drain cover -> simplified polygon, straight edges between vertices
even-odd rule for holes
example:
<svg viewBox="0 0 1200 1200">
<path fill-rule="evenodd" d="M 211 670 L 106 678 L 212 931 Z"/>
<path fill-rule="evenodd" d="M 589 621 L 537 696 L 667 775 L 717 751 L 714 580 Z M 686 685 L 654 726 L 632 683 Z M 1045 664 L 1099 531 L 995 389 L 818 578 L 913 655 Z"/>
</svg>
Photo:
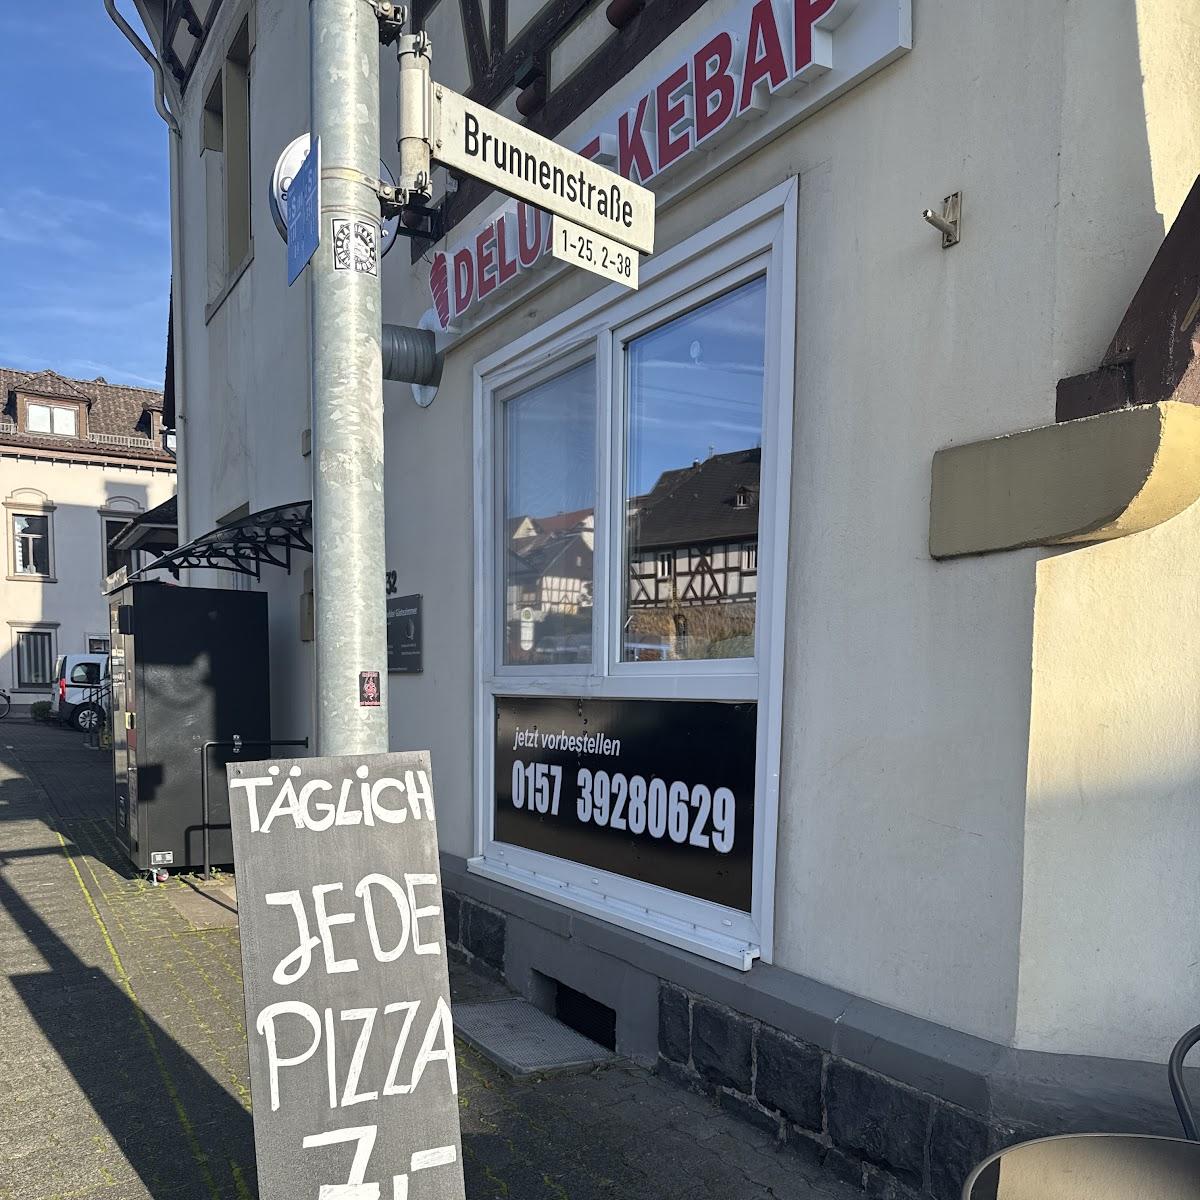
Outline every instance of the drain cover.
<svg viewBox="0 0 1200 1200">
<path fill-rule="evenodd" d="M 615 1056 L 608 1050 L 576 1032 L 520 997 L 496 1001 L 454 1005 L 453 1011 L 456 1033 L 512 1077 L 520 1078 L 536 1074 L 581 1070 L 611 1062 Z"/>
</svg>

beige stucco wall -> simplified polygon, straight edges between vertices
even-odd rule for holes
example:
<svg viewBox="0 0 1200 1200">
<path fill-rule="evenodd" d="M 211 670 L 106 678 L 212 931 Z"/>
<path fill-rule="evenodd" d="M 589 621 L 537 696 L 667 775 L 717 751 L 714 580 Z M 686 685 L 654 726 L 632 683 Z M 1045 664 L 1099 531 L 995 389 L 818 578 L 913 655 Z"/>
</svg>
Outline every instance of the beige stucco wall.
<svg viewBox="0 0 1200 1200">
<path fill-rule="evenodd" d="M 1035 1049 L 1095 1053 L 1098 1045 L 1125 1056 L 1163 1060 L 1175 1038 L 1196 1022 L 1196 998 L 1200 984 L 1200 889 L 1196 885 L 1200 832 L 1200 504 L 1165 524 L 1122 540 L 1049 558 L 1038 564 L 1027 806 L 1018 1042 Z"/>
<path fill-rule="evenodd" d="M 14 499 L 24 505 L 40 492 L 54 508 L 51 514 L 54 582 L 9 578 L 12 550 L 11 508 L 2 508 L 4 526 L 0 533 L 4 566 L 0 573 L 0 688 L 16 689 L 17 678 L 14 625 L 49 623 L 53 628 L 56 653 L 87 652 L 87 635 L 108 636 L 108 607 L 103 595 L 104 570 L 101 509 L 110 516 L 135 515 L 167 500 L 175 491 L 175 471 L 124 468 L 90 463 L 4 456 L 0 456 L 0 500 Z M 39 698 L 35 693 L 14 691 L 14 700 L 23 705 Z"/>
<path fill-rule="evenodd" d="M 1194 0 L 987 5 L 915 0 L 913 51 L 770 145 L 659 213 L 660 252 L 785 179 L 800 177 L 798 326 L 775 961 L 782 966 L 945 1024 L 1000 1041 L 1100 1054 L 1131 1054 L 1119 1023 L 1145 1019 L 1143 996 L 1118 992 L 1105 1022 L 1078 1021 L 1072 1033 L 1039 1018 L 1066 993 L 1084 947 L 1054 915 L 1056 863 L 1067 849 L 1027 814 L 1027 789 L 1061 749 L 1040 708 L 1044 697 L 1103 678 L 1098 660 L 1032 667 L 1050 612 L 1069 601 L 1073 561 L 1114 547 L 1053 556 L 1034 550 L 935 564 L 926 552 L 930 461 L 936 448 L 1052 421 L 1056 379 L 1094 366 L 1200 163 Z M 309 479 L 298 441 L 308 416 L 304 292 L 285 288 L 284 249 L 266 215 L 265 184 L 277 152 L 304 124 L 304 6 L 259 0 L 253 91 L 255 260 L 222 314 L 204 326 L 203 176 L 195 146 L 200 88 L 189 95 L 182 171 L 187 269 L 188 488 L 194 531 L 245 498 L 256 507 L 301 495 Z M 473 553 L 472 370 L 479 359 L 595 290 L 596 281 L 568 273 L 460 343 L 450 355 L 436 404 L 417 410 L 405 385 L 386 384 L 388 559 L 401 591 L 425 595 L 425 674 L 391 677 L 393 746 L 432 749 L 444 849 L 473 853 Z M 299 582 L 273 579 L 276 728 L 308 732 L 309 660 L 293 622 Z M 403 245 L 383 265 L 385 319 L 413 324 L 430 304 L 424 269 L 410 270 Z M 964 192 L 963 242 L 948 252 L 918 214 L 954 189 Z M 644 62 L 636 77 L 652 80 L 725 5 L 717 0 Z M 1162 1010 L 1146 1043 L 1157 1049 L 1177 1012 Z M 567 143 L 592 123 L 587 113 L 560 138 Z M 1030 973 L 1021 958 L 1036 952 L 1044 968 Z M 386 147 L 394 127 L 390 102 L 384 105 Z M 1182 975 L 1160 981 L 1178 996 Z M 385 57 L 385 93 L 395 69 Z"/>
<path fill-rule="evenodd" d="M 1200 948 L 1200 893 L 1194 884 L 1200 840 L 1200 693 L 1196 565 L 1200 558 L 1200 508 L 1194 506 L 1159 527 L 1104 545 L 1054 554 L 1037 564 L 1025 840 L 1017 1044 L 1034 1049 L 1164 1060 L 1174 1040 L 1195 1022 Z M 1064 375 L 1097 362 L 1141 274 L 1200 171 L 1200 1 L 1138 0 L 1137 5 L 1105 4 L 1130 39 L 1136 19 L 1137 62 L 1116 58 L 1090 6 L 1069 8 L 1076 77 L 1119 81 L 1109 105 L 1099 111 L 1084 86 L 1072 88 L 1060 190 L 1071 202 L 1061 219 L 1057 276 L 1061 319 L 1056 321 L 1057 364 Z"/>
</svg>

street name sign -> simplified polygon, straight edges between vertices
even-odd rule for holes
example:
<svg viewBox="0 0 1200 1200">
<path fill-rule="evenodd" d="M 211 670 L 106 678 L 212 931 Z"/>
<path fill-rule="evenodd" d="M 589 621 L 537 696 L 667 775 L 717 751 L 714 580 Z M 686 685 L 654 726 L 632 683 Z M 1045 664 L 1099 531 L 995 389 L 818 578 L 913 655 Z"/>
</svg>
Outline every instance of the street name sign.
<svg viewBox="0 0 1200 1200">
<path fill-rule="evenodd" d="M 653 252 L 655 201 L 653 192 L 513 122 L 439 84 L 432 85 L 432 156 L 447 166 L 471 175 L 506 193 L 621 244 L 646 253 Z"/>
<path fill-rule="evenodd" d="M 429 755 L 422 752 L 229 763 L 227 773 L 236 870 L 255 1138 L 260 1200 L 424 1200 L 464 1200 L 454 1047 Z"/>
<path fill-rule="evenodd" d="M 286 198 L 288 283 L 289 287 L 299 276 L 319 246 L 320 182 L 320 138 L 314 138 L 312 147 L 288 188 Z"/>
<path fill-rule="evenodd" d="M 554 258 L 582 268 L 636 290 L 638 286 L 639 257 L 635 250 L 602 234 L 596 233 L 560 216 L 554 216 L 551 252 Z"/>
</svg>

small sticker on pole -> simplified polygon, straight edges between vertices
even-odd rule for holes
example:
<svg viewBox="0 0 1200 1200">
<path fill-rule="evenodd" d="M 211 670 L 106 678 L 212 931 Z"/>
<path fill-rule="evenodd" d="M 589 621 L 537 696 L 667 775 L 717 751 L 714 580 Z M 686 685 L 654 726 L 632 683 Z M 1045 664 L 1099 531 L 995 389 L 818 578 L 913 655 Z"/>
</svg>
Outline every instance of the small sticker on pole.
<svg viewBox="0 0 1200 1200">
<path fill-rule="evenodd" d="M 380 683 L 381 675 L 380 671 L 361 671 L 359 677 L 359 700 L 360 706 L 373 707 L 379 706 L 381 702 L 381 687 Z"/>
<path fill-rule="evenodd" d="M 355 220 L 343 217 L 333 217 L 331 221 L 333 245 L 333 266 L 335 271 L 351 271 L 376 276 L 378 272 L 379 244 L 379 226 L 368 220 Z"/>
</svg>

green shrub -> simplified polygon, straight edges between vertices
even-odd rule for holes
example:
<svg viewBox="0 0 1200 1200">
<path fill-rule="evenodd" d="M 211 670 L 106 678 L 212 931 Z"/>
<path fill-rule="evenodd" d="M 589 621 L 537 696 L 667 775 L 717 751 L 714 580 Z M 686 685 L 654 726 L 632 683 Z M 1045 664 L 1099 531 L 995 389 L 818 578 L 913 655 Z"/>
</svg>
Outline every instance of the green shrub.
<svg viewBox="0 0 1200 1200">
<path fill-rule="evenodd" d="M 35 720 L 45 721 L 49 719 L 51 711 L 51 701 L 38 701 L 31 704 L 30 709 L 30 715 Z"/>
</svg>

